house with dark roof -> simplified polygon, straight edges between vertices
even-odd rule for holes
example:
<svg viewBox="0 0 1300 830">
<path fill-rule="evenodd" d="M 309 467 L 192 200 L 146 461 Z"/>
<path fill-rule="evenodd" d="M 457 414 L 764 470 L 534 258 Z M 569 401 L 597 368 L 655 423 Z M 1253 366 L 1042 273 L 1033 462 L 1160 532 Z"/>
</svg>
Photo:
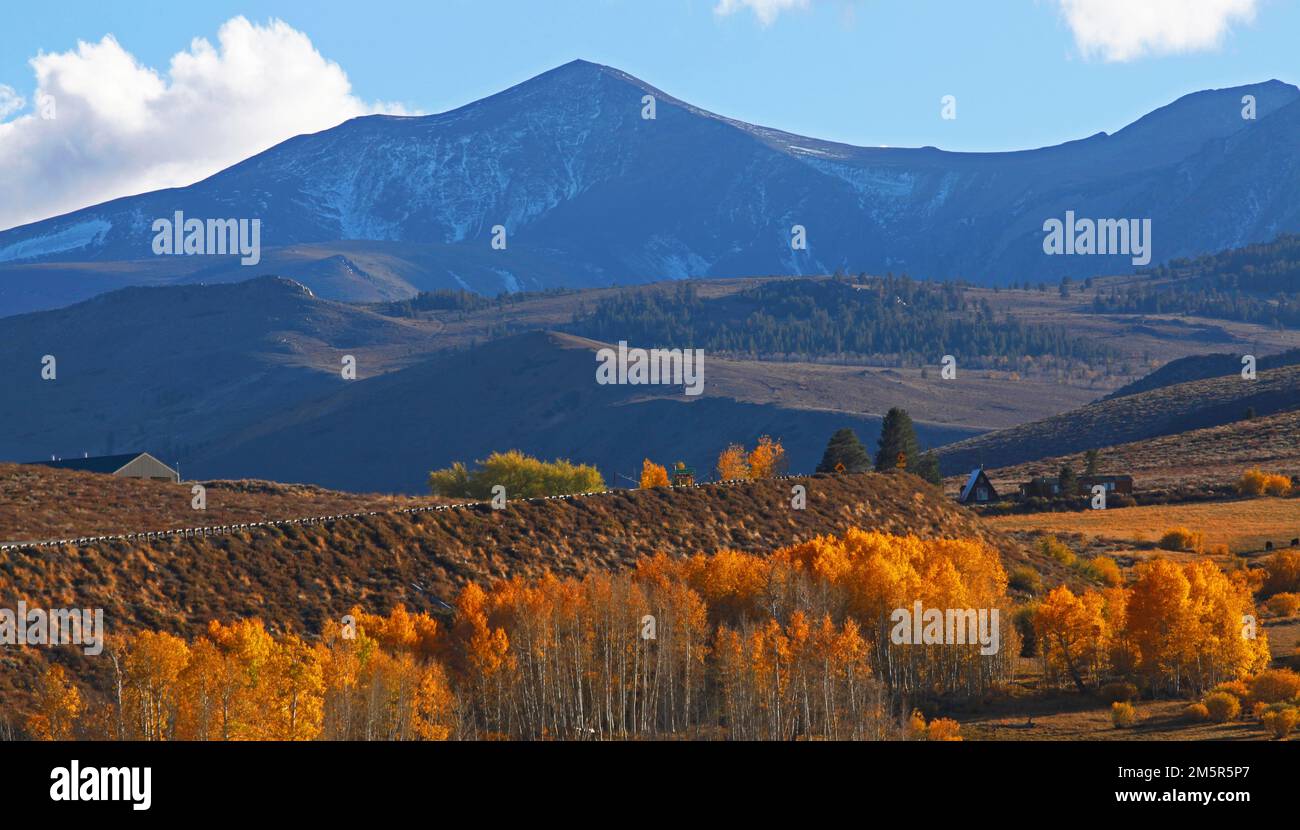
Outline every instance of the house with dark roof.
<svg viewBox="0 0 1300 830">
<path fill-rule="evenodd" d="M 122 477 L 179 482 L 179 473 L 145 451 L 117 455 L 30 462 L 28 464 L 79 471 L 112 475 Z"/>
<path fill-rule="evenodd" d="M 973 469 L 958 497 L 958 501 L 963 504 L 983 504 L 997 501 L 999 496 L 982 468 Z"/>
</svg>

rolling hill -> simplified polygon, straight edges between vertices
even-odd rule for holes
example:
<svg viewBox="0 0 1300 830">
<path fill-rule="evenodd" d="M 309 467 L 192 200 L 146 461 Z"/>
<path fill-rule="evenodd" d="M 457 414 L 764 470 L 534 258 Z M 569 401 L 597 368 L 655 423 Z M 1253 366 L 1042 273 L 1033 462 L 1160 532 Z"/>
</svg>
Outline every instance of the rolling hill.
<svg viewBox="0 0 1300 830">
<path fill-rule="evenodd" d="M 665 464 L 683 459 L 706 473 L 724 446 L 769 434 L 784 441 L 793 473 L 812 471 L 831 432 L 850 425 L 871 446 L 881 417 L 893 405 L 910 410 L 928 447 L 1051 417 L 1081 406 L 1131 376 L 1131 368 L 1154 356 L 1183 357 L 1198 349 L 1199 323 L 1085 313 L 1085 303 L 1049 292 L 925 287 L 933 295 L 964 291 L 968 326 L 951 345 L 933 323 L 943 308 L 901 314 L 871 300 L 844 318 L 832 302 L 837 293 L 863 293 L 834 278 L 756 278 L 691 282 L 693 302 L 679 306 L 659 299 L 655 318 L 639 317 L 639 297 L 680 293 L 681 283 L 500 296 L 447 295 L 442 309 L 392 302 L 353 304 L 322 298 L 292 279 L 264 277 L 243 282 L 121 289 L 63 309 L 0 319 L 0 460 L 19 461 L 144 449 L 178 467 L 185 478 L 278 480 L 364 492 L 423 492 L 427 471 L 508 448 L 597 464 L 610 484 L 629 484 L 646 456 Z M 595 354 L 604 337 L 655 346 L 681 342 L 707 345 L 704 394 L 695 400 L 670 387 L 601 387 L 594 382 Z M 1296 344 L 1294 333 L 1243 323 L 1224 323 L 1228 341 L 1261 354 Z M 932 331 L 933 348 L 956 347 L 963 367 L 955 379 L 941 379 L 935 354 L 911 355 L 911 349 L 932 347 L 923 334 L 894 337 L 893 324 Z M 844 354 L 847 343 L 874 330 L 884 336 L 874 348 L 906 348 L 910 353 L 885 357 Z M 1095 363 L 1071 356 L 1068 336 L 1103 343 L 1113 356 Z M 578 337 L 590 313 L 607 306 L 629 310 L 599 317 L 601 338 Z M 340 372 L 345 355 L 356 357 L 357 380 L 345 380 Z M 42 359 L 55 357 L 56 378 L 42 379 Z M 859 283 L 873 292 L 889 287 L 888 280 Z M 745 323 L 767 321 L 745 341 Z M 1029 324 L 1007 323 L 1008 312 Z M 1281 358 L 1261 358 L 1264 369 Z"/>
<path fill-rule="evenodd" d="M 854 526 L 932 538 L 979 537 L 1000 549 L 1009 563 L 1021 562 L 1029 555 L 913 476 L 860 474 L 642 490 L 617 490 L 595 495 L 510 502 L 499 512 L 483 504 L 417 512 L 392 511 L 313 524 L 260 527 L 217 536 L 164 538 L 140 543 L 113 541 L 75 547 L 7 550 L 0 553 L 8 589 L 55 608 L 70 600 L 103 608 L 125 628 L 140 624 L 193 632 L 212 618 L 258 616 L 284 627 L 317 630 L 324 615 L 344 613 L 353 602 L 385 611 L 397 603 L 433 612 L 462 585 L 514 576 L 571 575 L 632 566 L 638 558 L 658 553 L 681 555 L 726 549 L 760 552 Z M 808 505 L 804 511 L 789 507 L 793 482 L 808 486 Z M 114 585 L 132 585 L 131 592 L 114 591 Z"/>
<path fill-rule="evenodd" d="M 1001 153 L 951 153 L 928 147 L 914 149 L 853 147 L 756 126 L 704 111 L 611 67 L 575 60 L 498 94 L 449 112 L 421 117 L 367 116 L 312 135 L 298 136 L 188 187 L 136 195 L 0 232 L 0 315 L 61 305 L 133 281 L 231 280 L 250 273 L 228 257 L 153 257 L 152 221 L 179 212 L 198 219 L 259 218 L 267 264 L 330 297 L 378 300 L 408 289 L 463 286 L 480 291 L 590 286 L 689 277 L 903 270 L 933 278 L 961 277 L 987 283 L 1027 274 L 1042 278 L 1130 272 L 1135 266 L 1127 256 L 1045 256 L 1042 223 L 1073 209 L 1079 217 L 1149 217 L 1156 230 L 1152 262 L 1216 250 L 1300 229 L 1300 209 L 1291 197 L 1300 182 L 1300 153 L 1292 139 L 1300 124 L 1300 90 L 1277 81 L 1189 94 L 1121 129 L 1046 148 Z M 1258 120 L 1240 118 L 1241 95 L 1256 96 Z M 807 249 L 791 247 L 793 225 L 807 229 Z M 360 240 L 371 243 L 361 253 L 329 246 Z M 497 225 L 508 234 L 504 251 L 491 248 Z M 656 98 L 656 118 L 641 117 L 646 95 Z"/>
<path fill-rule="evenodd" d="M 1192 381 L 1240 374 L 1243 368 L 1242 355 L 1216 353 L 1212 354 L 1190 356 L 1173 360 L 1146 376 L 1124 386 L 1109 394 L 1107 398 L 1115 398 Z M 1289 350 L 1283 353 L 1257 357 L 1256 367 L 1258 371 L 1300 364 L 1300 350 Z"/>
<path fill-rule="evenodd" d="M 1153 312 L 1194 314 L 1214 318 L 1257 322 L 1278 327 L 1300 326 L 1300 236 L 1283 233 L 1271 241 L 1246 245 L 1193 258 L 1179 258 L 1139 272 L 1144 279 L 1094 296 L 1093 309 L 1099 312 Z"/>
<path fill-rule="evenodd" d="M 0 320 L 0 336 L 7 345 L 0 356 L 0 459 L 23 461 L 60 456 L 96 455 L 148 447 L 170 461 L 187 461 L 202 447 L 295 401 L 327 393 L 341 385 L 339 369 L 327 374 L 325 364 L 339 367 L 342 353 L 357 355 L 359 377 L 365 377 L 388 356 L 424 349 L 423 343 L 436 336 L 437 326 L 387 318 L 361 308 L 319 300 L 300 284 L 274 277 L 227 285 L 123 289 L 68 308 Z M 55 378 L 42 379 L 42 361 L 46 355 L 54 357 Z"/>
<path fill-rule="evenodd" d="M 731 396 L 729 387 L 743 383 L 748 373 L 732 364 L 705 359 L 705 394 L 692 400 L 679 387 L 597 385 L 595 351 L 605 344 L 557 332 L 532 332 L 492 341 L 469 351 L 436 357 L 410 368 L 350 384 L 327 398 L 309 400 L 233 435 L 201 459 L 202 468 L 219 478 L 241 470 L 241 475 L 361 490 L 392 488 L 411 493 L 423 489 L 427 472 L 458 460 L 468 462 L 500 449 L 519 448 L 545 458 L 562 457 L 596 464 L 608 482 L 627 484 L 616 476 L 636 477 L 646 456 L 667 463 L 683 459 L 708 475 L 718 454 L 731 442 L 754 443 L 763 433 L 782 439 L 792 471 L 809 471 L 817 464 L 829 435 L 842 426 L 854 426 L 863 440 L 874 441 L 879 430 L 879 415 L 829 409 L 795 408 L 775 403 L 755 403 Z M 968 435 L 972 430 L 921 422 L 919 436 L 931 447 Z"/>
<path fill-rule="evenodd" d="M 1177 491 L 1211 493 L 1230 491 L 1231 486 L 1246 469 L 1256 468 L 1300 477 L 1300 409 L 1266 416 L 1104 447 L 1100 451 L 1101 472 L 1125 473 L 1134 476 L 1136 488 L 1143 491 Z M 986 470 L 999 492 L 1015 493 L 1017 485 L 1039 475 L 1054 476 L 1067 462 L 1077 471 L 1083 470 L 1086 462 L 1083 452 L 1074 452 Z M 1300 502 L 1296 506 L 1297 529 L 1300 530 Z M 960 485 L 954 480 L 949 482 L 950 491 Z"/>
<path fill-rule="evenodd" d="M 1227 425 L 1243 420 L 1250 409 L 1259 417 L 1300 410 L 1300 366 L 1286 366 L 1261 372 L 1253 382 L 1236 375 L 1191 381 L 1100 401 L 1049 418 L 989 433 L 943 447 L 938 451 L 944 472 L 952 475 L 982 464 L 989 468 L 1006 467 L 1046 458 L 1074 454 L 1093 448 L 1103 448 L 1161 436 L 1170 436 L 1203 428 Z"/>
<path fill-rule="evenodd" d="M 191 481 L 183 484 L 134 479 L 34 465 L 0 464 L 0 543 L 157 531 L 187 527 L 237 524 L 289 517 L 391 509 L 446 503 L 453 500 L 431 497 L 412 498 L 389 495 L 344 493 L 311 486 L 252 480 L 201 482 L 206 489 L 206 510 L 196 511 L 192 506 Z"/>
<path fill-rule="evenodd" d="M 844 424 L 856 426 L 865 440 L 873 440 L 882 410 L 870 409 L 862 390 L 898 388 L 902 396 L 917 397 L 918 391 L 883 374 L 845 366 L 808 371 L 741 361 L 707 360 L 705 394 L 689 400 L 675 387 L 598 386 L 595 381 L 595 341 L 534 330 L 479 342 L 477 334 L 454 333 L 440 320 L 384 316 L 369 308 L 320 299 L 295 281 L 268 277 L 232 284 L 123 289 L 68 308 L 0 319 L 0 339 L 9 345 L 0 358 L 0 459 L 22 461 L 146 448 L 191 478 L 260 479 L 315 484 L 357 491 L 424 492 L 428 470 L 510 448 L 598 464 L 609 482 L 638 474 L 643 457 L 689 461 L 707 474 L 718 454 L 731 440 L 752 443 L 764 432 L 784 439 L 794 470 L 812 470 L 829 435 Z M 927 425 L 922 417 L 922 438 L 932 446 L 980 431 L 970 422 Z M 357 380 L 345 380 L 340 372 L 343 355 L 357 358 Z M 42 379 L 42 358 L 55 357 L 55 378 Z"/>
</svg>

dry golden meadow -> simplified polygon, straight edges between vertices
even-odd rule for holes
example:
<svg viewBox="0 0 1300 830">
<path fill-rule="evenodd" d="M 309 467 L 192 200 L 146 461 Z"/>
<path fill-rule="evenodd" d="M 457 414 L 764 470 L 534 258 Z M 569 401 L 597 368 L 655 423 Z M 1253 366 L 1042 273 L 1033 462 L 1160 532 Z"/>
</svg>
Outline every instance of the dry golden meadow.
<svg viewBox="0 0 1300 830">
<path fill-rule="evenodd" d="M 1262 552 L 1266 542 L 1272 542 L 1276 548 L 1287 547 L 1292 539 L 1300 537 L 1300 498 L 1262 497 L 1227 501 L 1141 506 L 1072 512 L 1048 512 L 988 517 L 986 523 L 1002 531 L 1028 531 L 1060 535 L 1079 534 L 1089 539 L 1099 539 L 1129 546 L 1141 555 L 1156 546 L 1164 532 L 1172 528 L 1183 527 L 1202 534 L 1207 551 L 1217 545 L 1226 545 L 1231 553 L 1239 555 Z"/>
</svg>

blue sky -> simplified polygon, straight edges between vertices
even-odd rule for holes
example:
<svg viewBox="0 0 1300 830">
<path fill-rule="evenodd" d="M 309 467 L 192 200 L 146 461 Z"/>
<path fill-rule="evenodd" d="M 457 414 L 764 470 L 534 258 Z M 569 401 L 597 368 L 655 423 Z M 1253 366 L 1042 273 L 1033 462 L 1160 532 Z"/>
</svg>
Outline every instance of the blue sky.
<svg viewBox="0 0 1300 830">
<path fill-rule="evenodd" d="M 59 138 L 45 125 L 28 123 L 22 141 L 0 123 L 0 168 L 14 162 L 55 165 L 66 176 L 75 171 L 83 189 L 62 197 L 44 172 L 37 183 L 0 188 L 0 201 L 29 204 L 25 211 L 0 212 L 0 228 L 76 204 L 193 180 L 298 132 L 322 129 L 365 108 L 437 112 L 483 97 L 576 57 L 616 66 L 684 100 L 728 116 L 815 137 L 865 145 L 922 146 L 971 151 L 1032 148 L 1116 129 L 1187 92 L 1274 79 L 1300 80 L 1300 4 L 1291 0 L 622 0 L 436 0 L 432 2 L 149 2 L 113 3 L 67 0 L 6 8 L 0 28 L 0 122 L 32 115 L 37 84 L 30 58 L 77 51 L 78 40 L 94 44 L 111 33 L 122 51 L 159 76 L 118 79 L 99 65 L 47 59 L 50 82 L 62 94 Z M 304 75 L 289 83 L 280 67 L 252 84 L 268 94 L 222 92 L 227 109 L 187 115 L 192 136 L 175 127 L 150 133 L 129 120 L 156 117 L 157 87 L 173 84 L 168 62 L 200 37 L 217 47 L 222 26 L 241 15 L 258 28 L 277 18 L 311 41 L 306 47 L 343 70 L 350 88 L 310 61 L 298 61 Z M 942 119 L 940 98 L 956 96 L 957 119 Z M 98 142 L 58 156 L 51 145 L 88 141 Z M 314 95 L 324 102 L 304 116 L 293 106 Z M 152 156 L 134 164 L 130 134 Z M 93 153 L 105 154 L 98 167 L 78 168 Z M 119 104 L 114 87 L 140 87 Z M 228 137 L 210 132 L 229 116 Z M 204 97 L 208 87 L 196 82 L 187 95 Z M 276 128 L 263 134 L 249 125 L 270 121 Z M 191 146 L 190 159 L 171 145 Z M 3 87 L 11 88 L 7 115 Z"/>
</svg>

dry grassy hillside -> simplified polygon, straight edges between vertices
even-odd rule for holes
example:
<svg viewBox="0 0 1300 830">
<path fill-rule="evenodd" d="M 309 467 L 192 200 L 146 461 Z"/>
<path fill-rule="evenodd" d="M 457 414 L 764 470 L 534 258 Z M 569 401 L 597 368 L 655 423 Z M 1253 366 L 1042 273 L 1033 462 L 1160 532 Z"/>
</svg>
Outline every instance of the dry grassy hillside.
<svg viewBox="0 0 1300 830">
<path fill-rule="evenodd" d="M 505 510 L 495 511 L 482 504 L 441 511 L 384 514 L 341 519 L 322 524 L 254 528 L 224 536 L 164 538 L 141 544 L 113 541 L 78 547 L 9 550 L 0 555 L 0 593 L 51 606 L 103 607 L 120 628 L 144 624 L 160 629 L 192 631 L 209 619 L 260 616 L 277 626 L 314 630 L 325 615 L 341 614 L 355 602 L 381 613 L 398 603 L 433 611 L 461 585 L 517 575 L 580 574 L 596 569 L 618 569 L 656 551 L 679 555 L 727 548 L 763 552 L 814 536 L 859 527 L 932 537 L 979 537 L 999 547 L 1008 560 L 1020 560 L 1016 546 L 912 476 L 863 474 L 798 479 L 808 487 L 808 508 L 794 511 L 789 504 L 792 481 L 773 480 L 677 489 L 626 490 L 570 499 L 510 502 Z"/>
<path fill-rule="evenodd" d="M 206 488 L 207 509 L 201 512 L 192 508 L 191 482 L 174 484 L 45 467 L 0 463 L 0 542 L 27 541 L 243 523 L 275 519 L 401 508 L 449 502 L 441 498 L 347 493 L 311 486 L 251 480 L 201 482 Z"/>
<path fill-rule="evenodd" d="M 946 472 L 955 473 L 983 463 L 986 467 L 1004 467 L 1056 456 L 1216 426 L 1231 426 L 1244 419 L 1251 408 L 1259 417 L 1300 410 L 1300 365 L 1260 372 L 1254 381 L 1243 380 L 1239 375 L 1184 383 L 1096 403 L 1039 421 L 982 435 L 940 448 L 939 453 Z"/>
<path fill-rule="evenodd" d="M 1135 476 L 1135 488 L 1142 490 L 1205 489 L 1209 487 L 1226 487 L 1236 481 L 1244 470 L 1254 467 L 1290 475 L 1300 475 L 1300 410 L 1108 447 L 1100 452 L 1102 472 L 1125 473 Z M 1077 471 L 1085 469 L 1084 453 L 1047 457 L 1033 462 L 987 470 L 988 474 L 1000 492 L 1015 493 L 1017 484 L 1039 475 L 1056 475 L 1062 465 L 1068 463 Z M 951 491 L 956 491 L 964 477 L 955 477 L 946 482 Z"/>
</svg>

